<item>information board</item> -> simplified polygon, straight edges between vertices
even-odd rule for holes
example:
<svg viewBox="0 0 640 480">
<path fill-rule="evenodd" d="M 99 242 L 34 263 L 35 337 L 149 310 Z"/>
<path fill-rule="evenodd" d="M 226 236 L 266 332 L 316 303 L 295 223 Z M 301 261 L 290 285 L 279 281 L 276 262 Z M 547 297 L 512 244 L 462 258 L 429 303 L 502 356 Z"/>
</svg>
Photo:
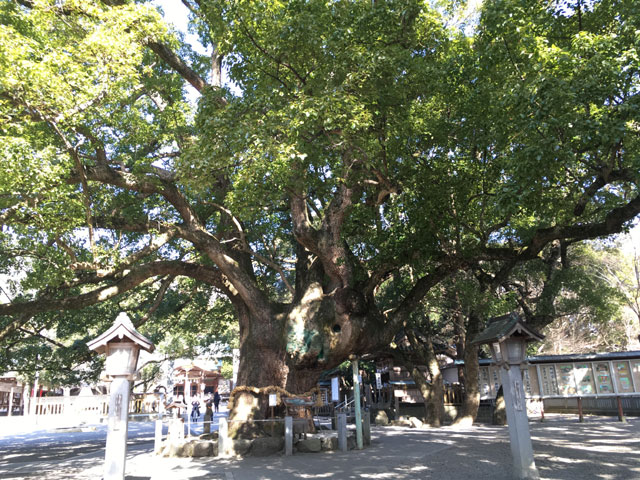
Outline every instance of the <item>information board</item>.
<svg viewBox="0 0 640 480">
<path fill-rule="evenodd" d="M 492 398 L 489 375 L 489 367 L 480 367 L 478 375 L 479 379 L 479 386 L 481 399 Z"/>
<path fill-rule="evenodd" d="M 523 382 L 525 393 L 528 397 L 535 397 L 540 395 L 537 373 L 535 366 L 529 366 L 528 368 L 522 371 L 523 375 Z"/>
<path fill-rule="evenodd" d="M 569 395 L 576 395 L 576 389 L 574 377 L 573 372 L 573 364 L 558 364 L 557 367 L 557 378 L 559 394 L 568 396 Z"/>
<path fill-rule="evenodd" d="M 613 389 L 609 367 L 609 363 L 601 362 L 599 363 L 594 363 L 593 365 L 595 373 L 597 390 L 599 394 L 611 394 L 615 393 Z"/>
<path fill-rule="evenodd" d="M 595 384 L 592 369 L 590 363 L 585 363 L 581 364 L 576 364 L 575 366 L 574 373 L 578 387 L 578 393 L 582 395 L 592 395 L 596 393 Z"/>
<path fill-rule="evenodd" d="M 493 396 L 496 396 L 499 389 L 501 385 L 501 381 L 499 373 L 499 368 L 495 367 L 491 367 L 490 370 L 490 376 L 492 380 L 492 384 L 493 388 L 492 393 Z"/>
<path fill-rule="evenodd" d="M 636 360 L 631 362 L 632 368 L 632 373 L 635 384 L 636 391 L 640 391 L 640 360 Z"/>
<path fill-rule="evenodd" d="M 628 361 L 614 361 L 613 364 L 615 372 L 616 384 L 619 393 L 633 393 L 633 383 L 631 377 L 631 373 Z"/>
<path fill-rule="evenodd" d="M 544 396 L 558 396 L 558 386 L 557 382 L 555 365 L 551 364 L 552 365 L 540 365 L 539 369 L 541 377 L 541 382 Z"/>
</svg>

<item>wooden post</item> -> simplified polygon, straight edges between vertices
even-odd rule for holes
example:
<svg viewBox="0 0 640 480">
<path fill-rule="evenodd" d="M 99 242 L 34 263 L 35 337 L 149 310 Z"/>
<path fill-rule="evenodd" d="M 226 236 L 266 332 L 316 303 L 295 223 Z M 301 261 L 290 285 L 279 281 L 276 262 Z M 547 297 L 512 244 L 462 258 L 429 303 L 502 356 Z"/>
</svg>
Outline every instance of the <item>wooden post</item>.
<svg viewBox="0 0 640 480">
<path fill-rule="evenodd" d="M 289 456 L 293 454 L 293 418 L 290 416 L 285 416 L 285 455 Z"/>
<path fill-rule="evenodd" d="M 582 397 L 580 395 L 577 399 L 578 410 L 579 422 L 584 422 L 583 409 L 582 401 Z"/>
<path fill-rule="evenodd" d="M 619 421 L 624 422 L 626 422 L 626 420 L 624 416 L 621 398 L 622 397 L 618 396 L 615 398 L 617 399 L 618 417 Z"/>
</svg>

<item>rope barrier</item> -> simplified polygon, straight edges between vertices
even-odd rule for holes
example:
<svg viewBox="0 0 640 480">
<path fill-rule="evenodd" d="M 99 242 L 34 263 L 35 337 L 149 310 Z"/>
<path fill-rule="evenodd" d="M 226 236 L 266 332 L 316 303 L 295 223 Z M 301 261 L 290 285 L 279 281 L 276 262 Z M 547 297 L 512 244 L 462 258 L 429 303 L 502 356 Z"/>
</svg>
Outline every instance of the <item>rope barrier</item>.
<svg viewBox="0 0 640 480">
<path fill-rule="evenodd" d="M 315 406 L 322 406 L 321 392 L 320 388 L 316 386 L 309 391 L 303 394 L 294 394 L 289 392 L 283 388 L 278 386 L 269 386 L 258 388 L 259 387 L 244 386 L 236 387 L 232 392 L 231 392 L 227 406 L 228 410 L 233 410 L 235 403 L 235 397 L 240 394 L 244 393 L 248 393 L 256 395 L 261 395 L 275 393 L 282 397 L 282 396 L 296 398 L 312 396 L 315 392 L 317 396 Z M 280 398 L 278 398 L 278 403 L 280 403 Z"/>
</svg>

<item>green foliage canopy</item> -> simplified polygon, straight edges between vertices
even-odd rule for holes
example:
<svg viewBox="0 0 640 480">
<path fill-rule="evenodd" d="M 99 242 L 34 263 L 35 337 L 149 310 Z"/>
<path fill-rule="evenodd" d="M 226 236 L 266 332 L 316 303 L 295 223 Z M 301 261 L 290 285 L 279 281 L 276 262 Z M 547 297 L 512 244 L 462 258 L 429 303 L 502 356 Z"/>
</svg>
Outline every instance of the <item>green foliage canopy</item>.
<svg viewBox="0 0 640 480">
<path fill-rule="evenodd" d="M 228 311 L 217 312 L 211 295 L 225 295 L 239 322 L 242 359 L 257 351 L 281 378 L 261 378 L 241 364 L 241 383 L 286 382 L 297 371 L 336 367 L 349 353 L 363 353 L 387 342 L 433 287 L 456 271 L 488 267 L 500 281 L 518 264 L 535 258 L 551 243 L 589 239 L 623 231 L 640 212 L 638 139 L 640 114 L 638 101 L 640 17 L 632 0 L 605 0 L 577 4 L 499 0 L 484 2 L 476 29 L 461 31 L 448 26 L 447 11 L 416 0 L 254 1 L 185 0 L 203 43 L 215 47 L 211 58 L 196 54 L 147 3 L 122 0 L 19 0 L 0 4 L 0 155 L 0 264 L 9 281 L 11 302 L 0 305 L 0 339 L 25 343 L 46 326 L 80 336 L 98 328 L 101 321 L 56 312 L 104 307 L 110 313 L 125 306 L 152 332 L 175 319 L 184 331 L 208 331 L 212 318 L 228 319 Z M 222 62 L 240 95 L 203 79 Z M 384 295 L 383 283 L 410 270 L 415 276 L 401 281 L 395 295 Z M 186 98 L 186 83 L 201 94 L 195 110 Z"/>
</svg>

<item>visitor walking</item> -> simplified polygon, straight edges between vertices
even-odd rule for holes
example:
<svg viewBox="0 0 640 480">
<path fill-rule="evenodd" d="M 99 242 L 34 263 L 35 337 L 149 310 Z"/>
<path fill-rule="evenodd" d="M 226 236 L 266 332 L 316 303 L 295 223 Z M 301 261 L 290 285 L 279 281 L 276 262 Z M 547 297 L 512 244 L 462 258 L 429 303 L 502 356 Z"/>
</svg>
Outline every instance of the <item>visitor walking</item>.
<svg viewBox="0 0 640 480">
<path fill-rule="evenodd" d="M 214 395 L 213 400 L 215 411 L 215 412 L 219 412 L 219 405 L 221 398 L 218 392 L 216 391 Z"/>
<path fill-rule="evenodd" d="M 200 414 L 199 406 L 200 408 L 200 403 L 197 399 L 192 402 L 192 410 L 191 414 L 192 418 L 192 421 L 196 422 L 199 418 Z"/>
</svg>

